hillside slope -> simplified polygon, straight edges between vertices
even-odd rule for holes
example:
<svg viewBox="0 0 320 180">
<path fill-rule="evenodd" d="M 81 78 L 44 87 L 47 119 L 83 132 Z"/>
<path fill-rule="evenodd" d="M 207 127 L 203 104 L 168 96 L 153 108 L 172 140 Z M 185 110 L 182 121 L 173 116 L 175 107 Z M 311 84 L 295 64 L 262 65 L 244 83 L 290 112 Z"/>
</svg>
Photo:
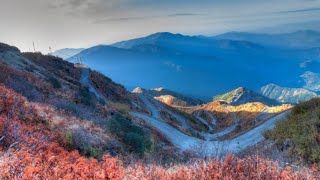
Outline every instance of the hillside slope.
<svg viewBox="0 0 320 180">
<path fill-rule="evenodd" d="M 169 149 L 173 148 L 169 142 L 154 130 L 143 123 L 129 117 L 129 112 L 133 111 L 145 113 L 149 113 L 143 102 L 134 94 L 130 93 L 122 86 L 101 74 L 88 68 L 84 72 L 82 66 L 72 64 L 57 57 L 44 55 L 40 53 L 22 53 L 14 47 L 1 45 L 0 54 L 0 81 L 5 87 L 20 94 L 31 104 L 35 104 L 36 109 L 35 114 L 39 115 L 52 130 L 52 133 L 61 136 L 62 145 L 72 150 L 76 149 L 83 155 L 100 159 L 105 153 L 109 153 L 113 155 L 120 155 L 124 159 L 129 156 L 139 158 L 163 151 L 164 146 Z M 127 135 L 133 135 L 135 139 L 127 139 Z M 158 146 L 156 142 L 164 142 Z M 94 89 L 95 93 L 91 90 Z"/>
<path fill-rule="evenodd" d="M 278 146 L 277 147 L 283 151 L 286 151 L 293 158 L 300 163 L 305 163 L 309 164 L 314 163 L 320 164 L 320 154 L 319 138 L 320 136 L 318 127 L 320 122 L 320 98 L 315 98 L 305 102 L 300 103 L 293 108 L 286 121 L 279 122 L 274 129 L 267 132 L 265 134 L 266 137 L 275 141 Z"/>
</svg>

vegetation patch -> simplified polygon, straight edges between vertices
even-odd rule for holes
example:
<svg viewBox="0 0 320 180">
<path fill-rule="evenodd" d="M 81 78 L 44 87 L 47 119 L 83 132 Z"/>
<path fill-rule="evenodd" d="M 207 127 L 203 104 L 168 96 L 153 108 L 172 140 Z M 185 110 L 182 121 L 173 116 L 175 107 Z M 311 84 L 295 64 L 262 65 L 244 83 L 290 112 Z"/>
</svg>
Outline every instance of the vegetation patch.
<svg viewBox="0 0 320 180">
<path fill-rule="evenodd" d="M 130 151 L 136 153 L 141 156 L 144 156 L 145 153 L 152 150 L 153 148 L 153 144 L 152 140 L 151 133 L 146 131 L 146 130 L 137 125 L 136 125 L 130 120 L 124 117 L 119 114 L 116 114 L 110 121 L 108 125 L 108 130 L 112 133 L 114 134 L 122 140 L 128 147 Z"/>
<path fill-rule="evenodd" d="M 95 106 L 97 102 L 95 96 L 89 92 L 88 88 L 82 88 L 81 90 L 80 88 L 79 94 L 81 98 L 80 99 L 80 103 L 85 105 L 95 107 Z"/>
<path fill-rule="evenodd" d="M 51 77 L 48 79 L 48 82 L 56 89 L 63 87 L 62 86 L 60 82 L 57 78 Z"/>
</svg>

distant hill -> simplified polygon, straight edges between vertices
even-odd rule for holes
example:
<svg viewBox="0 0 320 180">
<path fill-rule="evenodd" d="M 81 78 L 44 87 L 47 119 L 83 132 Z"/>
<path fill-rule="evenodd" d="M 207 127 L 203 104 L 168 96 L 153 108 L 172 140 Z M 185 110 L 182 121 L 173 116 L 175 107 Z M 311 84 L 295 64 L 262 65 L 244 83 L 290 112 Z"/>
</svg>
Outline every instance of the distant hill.
<svg viewBox="0 0 320 180">
<path fill-rule="evenodd" d="M 65 49 L 61 49 L 54 52 L 49 55 L 51 55 L 59 57 L 63 59 L 67 59 L 79 53 L 85 49 L 86 48 L 63 48 Z"/>
<path fill-rule="evenodd" d="M 273 84 L 269 84 L 261 88 L 261 94 L 265 96 L 278 101 L 279 102 L 284 103 L 288 103 L 297 104 L 297 103 L 309 100 L 315 97 L 317 97 L 317 94 L 313 92 L 306 89 L 300 88 L 291 88 L 283 87 Z"/>
<path fill-rule="evenodd" d="M 280 104 L 276 101 L 268 98 L 260 94 L 248 89 L 243 87 L 239 87 L 239 88 L 225 94 L 216 96 L 215 95 L 214 100 L 223 100 L 232 105 L 238 105 L 245 104 L 251 102 L 260 102 L 266 105 L 271 106 L 277 105 Z"/>
</svg>

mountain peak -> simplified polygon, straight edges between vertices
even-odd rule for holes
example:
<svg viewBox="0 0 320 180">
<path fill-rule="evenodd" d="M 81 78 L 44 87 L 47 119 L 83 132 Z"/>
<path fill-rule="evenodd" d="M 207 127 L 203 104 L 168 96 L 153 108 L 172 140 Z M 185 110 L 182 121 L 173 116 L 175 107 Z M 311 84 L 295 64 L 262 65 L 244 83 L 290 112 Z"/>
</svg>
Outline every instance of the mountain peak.
<svg viewBox="0 0 320 180">
<path fill-rule="evenodd" d="M 233 90 L 225 94 L 214 97 L 214 101 L 218 100 L 222 100 L 232 105 L 236 105 L 245 104 L 251 102 L 260 102 L 267 105 L 275 105 L 279 104 L 277 102 L 266 97 L 254 91 L 248 89 L 244 87 L 240 87 L 238 88 Z"/>
<path fill-rule="evenodd" d="M 159 43 L 161 41 L 168 41 L 175 42 L 179 40 L 183 40 L 191 37 L 192 36 L 187 36 L 180 34 L 176 34 L 168 32 L 159 32 L 147 36 L 145 37 L 138 38 L 125 41 L 118 42 L 111 45 L 112 46 L 120 48 L 129 49 L 139 46 L 144 45 L 155 45 Z"/>
<path fill-rule="evenodd" d="M 144 92 L 145 90 L 144 89 L 140 87 L 136 87 L 132 92 L 134 93 L 138 93 L 139 94 Z"/>
<path fill-rule="evenodd" d="M 152 37 L 156 38 L 165 37 L 172 37 L 177 36 L 184 37 L 184 35 L 177 33 L 176 34 L 169 32 L 159 32 L 152 34 L 146 37 Z"/>
</svg>

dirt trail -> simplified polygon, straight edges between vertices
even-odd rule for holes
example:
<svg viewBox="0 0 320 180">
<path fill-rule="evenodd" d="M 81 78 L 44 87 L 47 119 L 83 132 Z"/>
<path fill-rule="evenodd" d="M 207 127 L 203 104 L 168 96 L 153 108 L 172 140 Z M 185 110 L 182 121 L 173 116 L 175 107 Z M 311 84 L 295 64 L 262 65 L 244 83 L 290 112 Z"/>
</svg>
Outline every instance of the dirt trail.
<svg viewBox="0 0 320 180">
<path fill-rule="evenodd" d="M 107 102 L 106 98 L 103 97 L 96 89 L 93 85 L 90 79 L 90 70 L 87 66 L 83 65 L 79 65 L 77 66 L 81 71 L 80 83 L 84 86 L 88 87 L 89 91 L 90 92 L 94 94 L 98 100 L 105 100 L 103 101 Z"/>
</svg>

